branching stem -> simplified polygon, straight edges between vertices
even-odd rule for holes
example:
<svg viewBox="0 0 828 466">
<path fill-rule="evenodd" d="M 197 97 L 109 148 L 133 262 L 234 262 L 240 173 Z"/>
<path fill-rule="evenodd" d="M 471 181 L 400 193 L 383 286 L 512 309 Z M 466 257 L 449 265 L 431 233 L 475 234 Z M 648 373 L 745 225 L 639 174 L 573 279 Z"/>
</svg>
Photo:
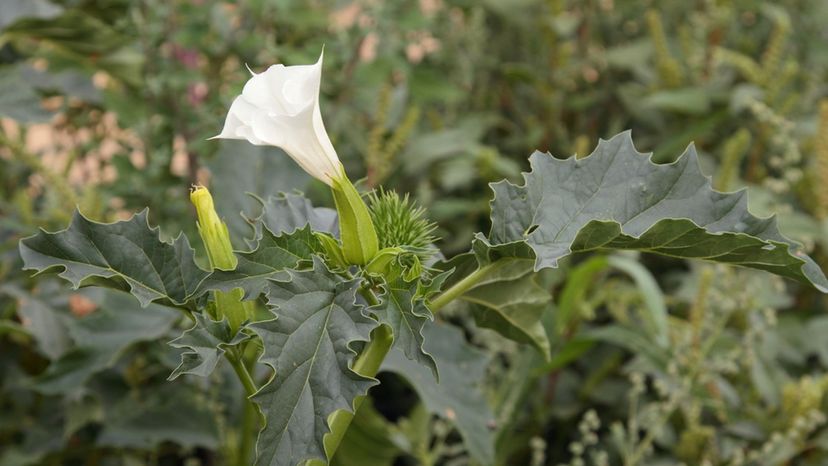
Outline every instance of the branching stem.
<svg viewBox="0 0 828 466">
<path fill-rule="evenodd" d="M 446 290 L 430 302 L 429 308 L 435 313 L 447 304 L 461 296 L 484 278 L 487 273 L 492 269 L 495 263 L 491 263 L 479 268 Z"/>
</svg>

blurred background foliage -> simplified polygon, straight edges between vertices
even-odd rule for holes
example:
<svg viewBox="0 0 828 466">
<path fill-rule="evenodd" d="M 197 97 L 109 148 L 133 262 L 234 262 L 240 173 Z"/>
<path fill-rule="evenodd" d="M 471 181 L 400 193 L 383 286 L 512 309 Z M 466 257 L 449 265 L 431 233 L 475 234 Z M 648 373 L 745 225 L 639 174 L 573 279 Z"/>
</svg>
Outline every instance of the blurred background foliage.
<svg viewBox="0 0 828 466">
<path fill-rule="evenodd" d="M 706 171 L 720 190 L 749 189 L 754 214 L 778 212 L 781 231 L 804 244 L 827 266 L 828 166 L 828 4 L 824 0 L 637 2 L 605 0 L 418 0 L 248 0 L 237 2 L 202 0 L 2 0 L 0 10 L 0 465 L 232 465 L 240 392 L 232 376 L 166 381 L 179 356 L 167 343 L 187 325 L 160 304 L 142 310 L 130 296 L 96 290 L 68 291 L 47 277 L 35 280 L 21 270 L 16 241 L 43 226 L 51 231 L 65 226 L 76 204 L 91 219 L 112 222 L 150 205 L 152 222 L 168 237 L 183 231 L 198 239 L 187 192 L 194 183 L 210 186 L 240 248 L 249 232 L 240 211 L 255 217 L 257 205 L 245 192 L 263 196 L 299 188 L 321 206 L 331 203 L 324 185 L 312 181 L 276 149 L 205 140 L 218 132 L 227 108 L 249 75 L 274 63 L 311 63 L 325 50 L 322 113 L 340 157 L 367 190 L 380 185 L 411 194 L 440 225 L 441 249 L 448 258 L 467 249 L 472 233 L 488 228 L 489 181 L 518 180 L 532 150 L 549 151 L 559 157 L 587 156 L 599 139 L 631 128 L 641 151 L 653 151 L 655 162 L 671 162 L 694 140 Z M 495 443 L 495 465 L 827 465 L 828 316 L 824 297 L 768 275 L 745 270 L 635 255 L 575 257 L 553 273 L 530 277 L 534 291 L 553 295 L 543 322 L 552 347 L 548 355 L 474 326 L 472 306 L 456 305 L 439 316 L 465 331 L 444 356 L 480 379 L 447 378 L 454 393 L 478 385 L 491 409 L 482 432 Z M 429 399 L 429 391 L 389 371 L 357 418 L 336 464 L 360 466 L 484 464 L 474 447 L 480 433 L 461 421 L 468 415 Z M 646 324 L 659 318 L 667 321 L 666 329 Z"/>
</svg>

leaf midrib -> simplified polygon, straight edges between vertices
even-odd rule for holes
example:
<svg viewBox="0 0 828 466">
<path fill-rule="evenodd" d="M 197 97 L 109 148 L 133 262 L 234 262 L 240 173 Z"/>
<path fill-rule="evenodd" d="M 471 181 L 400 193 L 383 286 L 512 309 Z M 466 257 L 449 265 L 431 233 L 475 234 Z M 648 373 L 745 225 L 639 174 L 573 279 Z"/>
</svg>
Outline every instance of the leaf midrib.
<svg viewBox="0 0 828 466">
<path fill-rule="evenodd" d="M 284 434 L 292 424 L 300 398 L 306 387 L 311 391 L 311 400 L 313 400 L 313 391 L 309 382 L 317 357 L 320 347 L 325 335 L 328 333 L 328 323 L 333 312 L 333 308 L 335 304 L 335 296 L 332 296 L 332 300 L 327 309 L 324 324 L 318 338 L 316 346 L 311 357 L 303 362 L 303 364 L 310 361 L 310 366 L 302 386 L 302 390 L 299 391 L 299 395 L 291 408 L 291 412 L 288 420 L 278 434 L 280 444 Z M 296 296 L 303 296 L 310 293 L 304 293 Z M 304 319 L 303 324 L 307 323 L 308 319 Z M 315 313 L 322 312 L 321 309 Z"/>
</svg>

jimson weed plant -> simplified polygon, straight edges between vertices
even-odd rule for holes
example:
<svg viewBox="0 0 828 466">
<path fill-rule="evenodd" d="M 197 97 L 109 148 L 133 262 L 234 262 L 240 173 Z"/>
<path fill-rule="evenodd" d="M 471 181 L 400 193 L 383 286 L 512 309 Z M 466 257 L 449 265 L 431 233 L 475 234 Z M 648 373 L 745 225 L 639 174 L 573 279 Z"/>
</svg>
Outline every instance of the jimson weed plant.
<svg viewBox="0 0 828 466">
<path fill-rule="evenodd" d="M 469 252 L 445 259 L 440 253 L 434 227 L 423 210 L 405 196 L 380 188 L 363 196 L 348 177 L 325 129 L 319 105 L 322 57 L 313 65 L 275 66 L 253 75 L 231 106 L 219 138 L 242 139 L 256 145 L 278 146 L 309 174 L 330 187 L 336 210 L 316 208 L 300 194 L 289 193 L 258 200 L 263 213 L 250 221 L 249 249 L 233 250 L 230 234 L 206 187 L 194 186 L 191 196 L 208 262 L 199 263 L 184 234 L 166 243 L 148 223 L 146 209 L 123 222 L 99 224 L 76 212 L 68 228 L 54 233 L 42 231 L 19 242 L 25 268 L 39 272 L 55 270 L 75 287 L 94 286 L 128 290 L 144 307 L 154 303 L 176 308 L 192 320 L 192 327 L 169 344 L 184 351 L 179 365 L 168 378 L 211 375 L 223 359 L 231 366 L 246 392 L 244 414 L 238 427 L 237 463 L 273 466 L 322 465 L 335 460 L 355 416 L 381 368 L 403 373 L 430 387 L 423 390 L 430 404 L 446 418 L 454 421 L 476 464 L 495 464 L 494 417 L 475 385 L 484 372 L 471 349 L 451 327 L 435 322 L 434 315 L 458 299 L 471 304 L 476 325 L 493 330 L 503 338 L 534 346 L 543 359 L 551 363 L 550 340 L 541 320 L 551 296 L 536 280 L 537 271 L 557 268 L 561 260 L 576 253 L 603 250 L 635 250 L 679 258 L 691 258 L 758 269 L 828 292 L 828 281 L 815 262 L 778 231 L 774 218 L 757 218 L 748 212 L 746 192 L 720 193 L 701 172 L 693 145 L 673 164 L 656 165 L 634 148 L 629 131 L 605 140 L 586 158 L 557 159 L 549 154 L 533 153 L 522 186 L 503 181 L 492 184 L 491 231 L 474 236 Z M 651 320 L 661 346 L 667 345 L 665 320 Z M 555 319 L 565 329 L 571 316 L 563 306 Z M 461 352 L 460 359 L 447 360 L 447 352 Z"/>
</svg>

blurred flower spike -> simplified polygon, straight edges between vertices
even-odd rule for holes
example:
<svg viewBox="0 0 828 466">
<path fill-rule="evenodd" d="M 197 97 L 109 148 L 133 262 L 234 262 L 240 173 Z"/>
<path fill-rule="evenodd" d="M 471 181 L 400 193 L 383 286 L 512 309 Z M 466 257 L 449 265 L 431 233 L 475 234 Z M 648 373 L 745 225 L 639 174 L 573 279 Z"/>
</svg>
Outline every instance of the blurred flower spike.
<svg viewBox="0 0 828 466">
<path fill-rule="evenodd" d="M 331 187 L 339 217 L 343 254 L 348 263 L 364 265 L 376 255 L 378 248 L 378 238 L 367 207 L 356 189 L 348 178 L 327 133 L 322 120 L 319 104 L 319 97 L 323 56 L 323 52 L 316 63 L 311 65 L 286 66 L 279 64 L 270 66 L 265 72 L 253 75 L 244 86 L 242 94 L 233 101 L 221 133 L 213 138 L 242 139 L 256 145 L 269 145 L 281 148 L 308 173 Z"/>
</svg>

